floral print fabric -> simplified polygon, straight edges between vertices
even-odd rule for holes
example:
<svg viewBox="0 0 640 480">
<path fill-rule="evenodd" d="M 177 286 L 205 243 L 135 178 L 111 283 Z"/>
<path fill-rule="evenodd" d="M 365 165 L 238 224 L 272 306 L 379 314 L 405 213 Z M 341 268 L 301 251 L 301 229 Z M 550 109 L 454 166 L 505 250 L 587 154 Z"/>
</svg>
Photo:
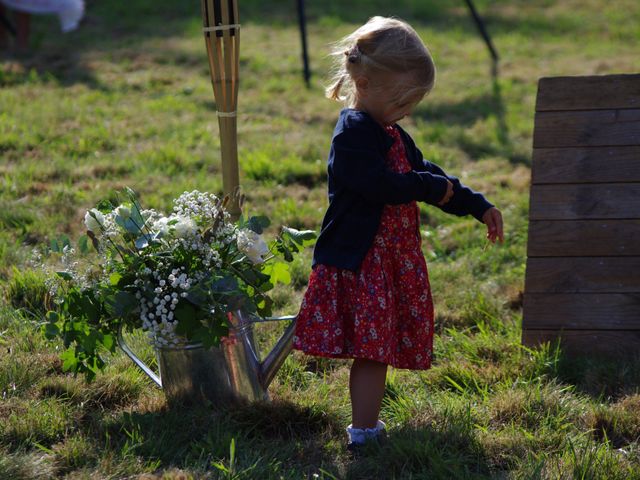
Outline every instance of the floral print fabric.
<svg viewBox="0 0 640 480">
<path fill-rule="evenodd" d="M 399 205 L 385 205 L 376 236 L 359 270 L 355 272 L 318 263 L 312 271 L 297 319 L 292 347 L 311 355 L 340 358 L 364 358 L 388 364 L 394 367 L 418 370 L 429 368 L 431 364 L 433 339 L 433 306 L 426 263 L 422 253 L 419 229 L 419 210 L 416 202 Z M 387 132 L 396 139 L 387 156 L 387 167 L 400 174 L 411 170 L 399 132 L 394 127 L 387 127 Z"/>
</svg>

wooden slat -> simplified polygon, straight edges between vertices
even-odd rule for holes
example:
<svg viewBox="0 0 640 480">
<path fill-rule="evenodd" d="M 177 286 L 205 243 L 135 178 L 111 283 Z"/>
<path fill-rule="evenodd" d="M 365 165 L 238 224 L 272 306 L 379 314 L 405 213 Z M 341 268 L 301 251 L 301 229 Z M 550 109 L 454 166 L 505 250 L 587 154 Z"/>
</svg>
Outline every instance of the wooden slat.
<svg viewBox="0 0 640 480">
<path fill-rule="evenodd" d="M 539 82 L 536 111 L 578 110 L 620 108 L 640 108 L 640 74 L 620 75 L 540 78 Z"/>
<path fill-rule="evenodd" d="M 604 293 L 608 292 L 627 293 L 640 293 L 640 257 L 579 257 L 557 258 L 534 258 L 527 259 L 525 286 L 525 295 L 529 293 Z"/>
<path fill-rule="evenodd" d="M 532 184 L 578 183 L 619 182 L 640 182 L 640 147 L 635 146 L 619 147 L 563 148 L 537 148 L 533 150 L 532 171 Z"/>
<path fill-rule="evenodd" d="M 529 227 L 528 250 L 528 257 L 553 256 L 640 256 L 640 220 L 612 220 L 538 221 L 532 220 Z"/>
<path fill-rule="evenodd" d="M 635 146 L 640 145 L 640 109 L 633 109 L 629 110 L 611 110 L 560 112 L 536 112 L 533 144 L 534 148 L 557 147 L 604 146 Z"/>
<path fill-rule="evenodd" d="M 534 294 L 528 293 L 524 295 L 524 305 L 523 328 L 546 329 L 599 329 L 622 330 L 640 330 L 640 293 L 619 294 L 615 293 L 603 294 Z"/>
<path fill-rule="evenodd" d="M 570 220 L 593 219 L 627 219 L 640 218 L 640 183 L 610 184 L 598 184 L 536 185 L 531 186 L 530 220 Z"/>
<path fill-rule="evenodd" d="M 556 338 L 561 337 L 561 348 L 565 353 L 589 356 L 595 354 L 605 354 L 609 356 L 624 355 L 637 355 L 640 338 L 640 330 L 566 330 L 562 331 L 552 330 L 540 330 L 529 329 L 523 330 L 522 341 L 524 345 L 535 346 L 545 342 L 554 342 Z"/>
</svg>

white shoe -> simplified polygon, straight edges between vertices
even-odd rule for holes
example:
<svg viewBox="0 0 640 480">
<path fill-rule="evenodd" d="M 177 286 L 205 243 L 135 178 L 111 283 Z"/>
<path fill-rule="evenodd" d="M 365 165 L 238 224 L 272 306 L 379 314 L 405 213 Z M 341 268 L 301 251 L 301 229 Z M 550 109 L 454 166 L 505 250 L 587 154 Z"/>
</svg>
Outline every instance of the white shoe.
<svg viewBox="0 0 640 480">
<path fill-rule="evenodd" d="M 357 428 L 353 428 L 351 423 L 346 429 L 349 436 L 349 443 L 359 444 L 363 444 L 367 441 L 371 439 L 377 438 L 381 433 L 385 431 L 386 424 L 380 420 L 378 420 L 375 428 L 370 428 L 361 429 Z"/>
</svg>

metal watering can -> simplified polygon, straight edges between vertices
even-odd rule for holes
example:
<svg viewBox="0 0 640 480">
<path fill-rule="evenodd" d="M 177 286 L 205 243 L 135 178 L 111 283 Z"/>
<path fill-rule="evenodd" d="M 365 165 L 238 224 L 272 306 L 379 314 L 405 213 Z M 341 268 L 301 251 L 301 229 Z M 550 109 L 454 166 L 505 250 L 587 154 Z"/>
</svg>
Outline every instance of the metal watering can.
<svg viewBox="0 0 640 480">
<path fill-rule="evenodd" d="M 269 399 L 267 388 L 291 351 L 296 316 L 272 317 L 263 319 L 238 311 L 227 313 L 230 326 L 228 336 L 224 337 L 218 347 L 204 348 L 200 342 L 176 347 L 155 346 L 159 371 L 158 375 L 136 355 L 126 343 L 120 330 L 117 341 L 120 347 L 164 392 L 170 405 L 201 403 L 209 401 L 216 405 Z M 255 343 L 253 328 L 255 323 L 261 322 L 293 320 L 262 363 Z"/>
</svg>

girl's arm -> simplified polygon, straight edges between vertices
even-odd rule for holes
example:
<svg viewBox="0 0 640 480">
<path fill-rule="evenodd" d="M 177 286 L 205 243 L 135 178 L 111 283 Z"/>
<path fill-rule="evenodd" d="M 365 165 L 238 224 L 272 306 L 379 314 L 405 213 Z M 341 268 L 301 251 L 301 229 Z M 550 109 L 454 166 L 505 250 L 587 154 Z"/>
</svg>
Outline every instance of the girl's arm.
<svg viewBox="0 0 640 480">
<path fill-rule="evenodd" d="M 448 175 L 444 170 L 434 163 L 428 161 L 423 157 L 422 153 L 413 142 L 413 141 L 407 134 L 408 144 L 407 148 L 413 148 L 416 162 L 421 164 L 419 170 L 441 176 L 449 180 L 453 185 L 453 195 L 448 202 L 443 205 L 432 203 L 445 212 L 459 216 L 471 215 L 479 221 L 484 223 L 483 216 L 490 208 L 495 207 L 480 193 L 475 191 L 461 183 L 459 179 L 453 176 Z"/>
<path fill-rule="evenodd" d="M 378 142 L 367 129 L 349 128 L 337 134 L 333 139 L 328 164 L 329 173 L 340 186 L 356 191 L 366 199 L 374 203 L 393 204 L 401 204 L 410 202 L 414 200 L 435 204 L 443 198 L 447 189 L 447 178 L 438 172 L 424 171 L 420 172 L 413 170 L 407 173 L 395 173 L 386 168 L 384 156 L 377 146 Z"/>
<path fill-rule="evenodd" d="M 437 165 L 424 159 L 423 160 L 425 170 L 444 177 L 453 183 L 453 195 L 447 203 L 443 205 L 435 205 L 445 212 L 459 216 L 471 215 L 484 224 L 483 217 L 484 213 L 494 206 L 480 193 L 475 191 L 461 183 L 459 179 L 453 176 L 447 174 Z"/>
</svg>

